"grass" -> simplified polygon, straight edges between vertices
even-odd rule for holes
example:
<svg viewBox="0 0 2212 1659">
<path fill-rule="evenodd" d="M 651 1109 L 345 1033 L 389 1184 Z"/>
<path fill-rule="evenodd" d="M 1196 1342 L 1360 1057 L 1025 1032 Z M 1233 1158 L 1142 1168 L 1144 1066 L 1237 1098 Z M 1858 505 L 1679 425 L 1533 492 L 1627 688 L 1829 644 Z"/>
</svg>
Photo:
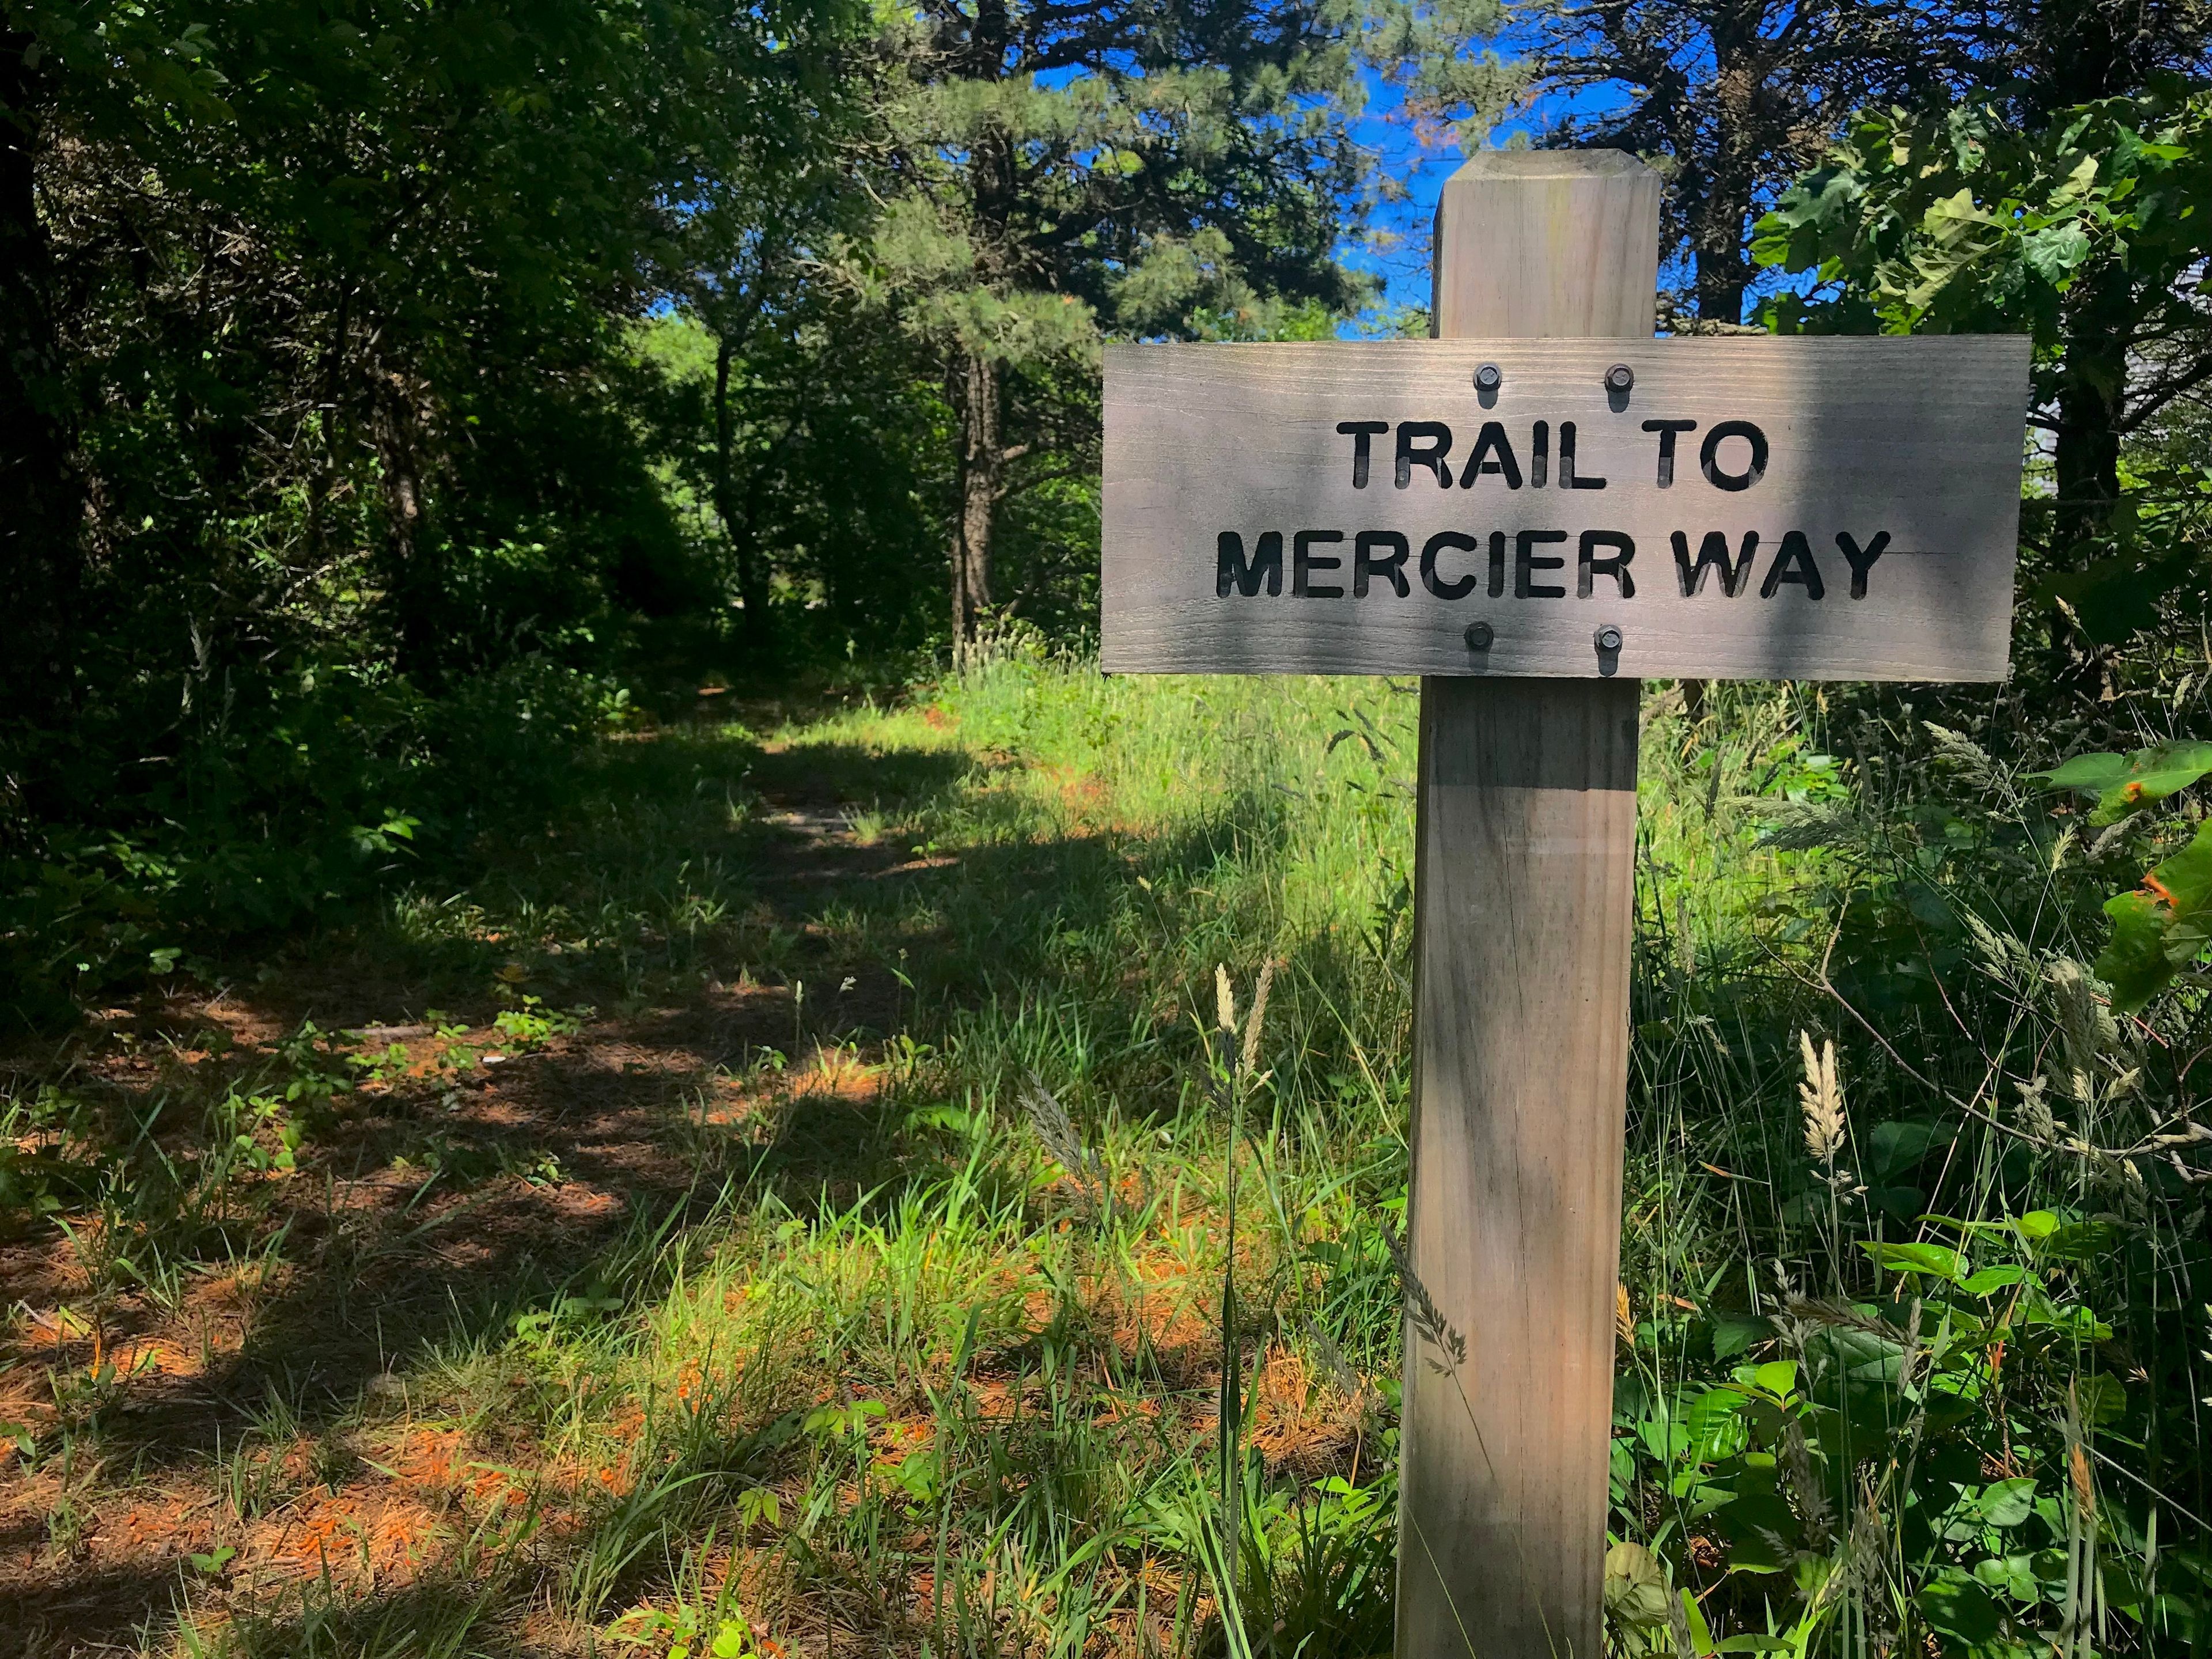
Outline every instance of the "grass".
<svg viewBox="0 0 2212 1659">
<path fill-rule="evenodd" d="M 0 1618 L 37 1655 L 109 1644 L 151 1654 L 774 1653 L 1372 1655 L 1389 1646 L 1401 1287 L 1392 1250 L 1405 1193 L 1413 686 L 1369 682 L 1127 681 L 1018 654 L 897 705 L 774 710 L 608 740 L 583 758 L 551 815 L 490 824 L 467 854 L 345 932 L 301 939 L 17 1060 L 7 1098 L 19 1236 L 8 1250 L 10 1462 Z M 2130 1125 L 2126 1033 L 2068 1018 L 2044 970 L 2071 947 L 2057 898 L 1976 957 L 1962 915 L 2002 884 L 1999 920 L 2023 913 L 2001 806 L 1954 805 L 1930 835 L 1903 832 L 1929 795 L 1893 708 L 1746 687 L 1689 718 L 1678 690 L 1648 693 L 1608 1630 L 1622 1651 L 2161 1650 L 2196 1637 L 2203 1576 L 2194 1340 L 2202 1334 L 2201 1200 L 2039 1139 L 2027 1154 L 1945 1102 L 1994 1106 L 1986 1077 L 2075 1042 L 2073 1125 L 2103 1146 Z M 1841 1040 L 1840 1139 L 1809 1146 L 1800 1031 Z M 1218 1030 L 1222 969 L 1240 1030 Z"/>
</svg>

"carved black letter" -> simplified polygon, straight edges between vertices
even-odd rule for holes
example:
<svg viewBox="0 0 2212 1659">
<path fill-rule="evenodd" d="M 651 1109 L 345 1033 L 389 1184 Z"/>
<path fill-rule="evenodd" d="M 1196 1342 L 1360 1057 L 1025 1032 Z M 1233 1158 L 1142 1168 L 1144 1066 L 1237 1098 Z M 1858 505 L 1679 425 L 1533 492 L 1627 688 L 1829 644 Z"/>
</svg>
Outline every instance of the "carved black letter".
<svg viewBox="0 0 2212 1659">
<path fill-rule="evenodd" d="M 1536 544 L 1564 543 L 1569 538 L 1565 531 L 1521 531 L 1516 537 L 1515 591 L 1516 598 L 1565 598 L 1566 590 L 1560 586 L 1535 585 L 1531 579 L 1533 571 L 1564 568 L 1565 561 L 1561 558 L 1535 556 L 1532 550 Z"/>
<path fill-rule="evenodd" d="M 1254 561 L 1247 566 L 1242 537 L 1237 532 L 1225 531 L 1218 534 L 1217 596 L 1228 597 L 1233 586 L 1245 597 L 1256 597 L 1263 575 L 1270 595 L 1278 595 L 1281 592 L 1283 538 L 1280 532 L 1265 532 L 1258 537 Z"/>
<path fill-rule="evenodd" d="M 1850 533 L 1838 532 L 1837 541 L 1853 572 L 1849 595 L 1854 600 L 1866 598 L 1869 574 L 1875 562 L 1886 550 L 1890 538 L 1888 532 L 1880 532 L 1863 550 Z"/>
<path fill-rule="evenodd" d="M 1573 422 L 1562 422 L 1559 430 L 1559 477 L 1560 489 L 1601 490 L 1607 487 L 1607 480 L 1601 477 L 1577 477 L 1576 467 L 1576 428 Z"/>
<path fill-rule="evenodd" d="M 1693 420 L 1648 420 L 1642 422 L 1642 430 L 1659 434 L 1656 470 L 1656 486 L 1662 489 L 1671 488 L 1674 479 L 1677 438 L 1680 434 L 1693 430 L 1698 423 Z"/>
<path fill-rule="evenodd" d="M 1510 489 L 1522 488 L 1522 473 L 1501 422 L 1492 421 L 1484 422 L 1470 456 L 1462 469 L 1461 488 L 1470 488 L 1480 473 L 1503 475 Z"/>
<path fill-rule="evenodd" d="M 1315 586 L 1310 583 L 1310 573 L 1316 571 L 1333 571 L 1341 568 L 1342 561 L 1335 556 L 1316 556 L 1310 550 L 1314 543 L 1339 543 L 1344 539 L 1343 532 L 1334 531 L 1307 531 L 1297 532 L 1293 539 L 1293 595 L 1327 599 L 1343 596 L 1343 588 L 1336 586 Z"/>
<path fill-rule="evenodd" d="M 1404 422 L 1397 427 L 1395 454 L 1395 485 L 1402 490 L 1409 485 L 1412 467 L 1416 464 L 1430 468 L 1443 489 L 1451 487 L 1452 477 L 1444 459 L 1450 450 L 1453 436 L 1448 425 L 1436 422 Z M 1426 441 L 1425 447 L 1415 448 L 1416 441 Z"/>
<path fill-rule="evenodd" d="M 1757 425 L 1745 421 L 1720 422 L 1709 431 L 1700 447 L 1700 465 L 1705 477 L 1714 486 L 1726 491 L 1737 492 L 1747 489 L 1761 479 L 1770 455 L 1767 437 Z M 1747 470 L 1738 474 L 1721 471 L 1716 459 L 1720 443 L 1731 437 L 1746 439 L 1751 449 Z"/>
<path fill-rule="evenodd" d="M 1439 578 L 1437 568 L 1437 554 L 1445 550 L 1472 551 L 1479 545 L 1474 538 L 1455 532 L 1446 531 L 1437 533 L 1426 542 L 1420 557 L 1419 570 L 1423 584 L 1433 595 L 1449 601 L 1463 598 L 1475 587 L 1478 580 L 1472 573 L 1446 582 Z"/>
<path fill-rule="evenodd" d="M 1382 575 L 1398 597 L 1406 597 L 1410 590 L 1403 569 L 1409 550 L 1407 539 L 1402 533 L 1383 531 L 1360 532 L 1356 537 L 1353 570 L 1353 596 L 1364 598 L 1369 591 L 1371 575 Z M 1387 546 L 1394 550 L 1388 556 L 1376 557 L 1375 550 Z"/>
<path fill-rule="evenodd" d="M 1354 441 L 1352 485 L 1356 489 L 1364 489 L 1367 485 L 1370 471 L 1372 435 L 1389 430 L 1388 422 L 1342 422 L 1335 428 L 1340 434 L 1352 435 Z"/>
<path fill-rule="evenodd" d="M 1759 532 L 1744 532 L 1738 559 L 1731 565 L 1725 533 L 1717 531 L 1706 532 L 1693 566 L 1690 557 L 1686 534 L 1677 530 L 1671 538 L 1682 597 L 1692 597 L 1701 590 L 1709 570 L 1719 570 L 1722 592 L 1728 597 L 1739 595 L 1749 574 L 1759 540 Z"/>
<path fill-rule="evenodd" d="M 1824 597 L 1825 585 L 1804 532 L 1797 531 L 1786 532 L 1760 587 L 1761 599 L 1771 599 L 1784 582 L 1797 583 L 1806 587 L 1808 599 L 1817 601 Z"/>
<path fill-rule="evenodd" d="M 1635 593 L 1634 583 L 1627 568 L 1634 556 L 1634 541 L 1626 533 L 1602 530 L 1583 532 L 1579 539 L 1577 559 L 1577 595 L 1585 599 L 1592 597 L 1595 577 L 1605 574 L 1615 579 L 1620 599 L 1632 599 Z M 1598 547 L 1609 547 L 1616 550 L 1611 557 L 1595 557 Z"/>
</svg>

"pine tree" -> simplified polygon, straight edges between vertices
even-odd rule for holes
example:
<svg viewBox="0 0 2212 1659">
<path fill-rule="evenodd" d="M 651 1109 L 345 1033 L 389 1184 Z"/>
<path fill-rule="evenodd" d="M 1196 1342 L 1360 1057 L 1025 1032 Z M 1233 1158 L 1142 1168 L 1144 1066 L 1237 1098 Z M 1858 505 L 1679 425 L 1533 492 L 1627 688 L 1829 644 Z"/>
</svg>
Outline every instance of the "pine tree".
<svg viewBox="0 0 2212 1659">
<path fill-rule="evenodd" d="M 950 554 L 951 630 L 956 655 L 968 652 L 992 605 L 993 538 L 1005 499 L 1042 472 L 1047 448 L 1096 442 L 1093 365 L 1103 329 L 1185 335 L 1202 326 L 1201 312 L 1253 319 L 1305 300 L 1347 307 L 1363 290 L 1336 258 L 1340 240 L 1364 211 L 1370 163 L 1346 131 L 1358 100 L 1357 15 L 1319 0 L 1074 0 L 1024 7 L 1010 0 L 933 0 L 887 27 L 879 46 L 881 121 L 866 173 L 883 205 L 861 260 L 871 291 L 934 356 L 955 419 L 956 493 Z"/>
<path fill-rule="evenodd" d="M 1668 295 L 1676 327 L 1740 325 L 1755 271 L 1747 251 L 1752 223 L 1778 190 L 1818 158 L 1851 111 L 1871 103 L 1917 99 L 1939 85 L 1952 52 L 1929 36 L 1918 14 L 1884 0 L 1539 0 L 1514 9 L 1511 37 L 1527 42 L 1525 97 L 1548 118 L 1542 142 L 1559 147 L 1613 146 L 1644 156 L 1668 175 L 1663 210 L 1668 269 L 1681 273 L 1681 291 Z M 1412 80 L 1413 98 L 1428 113 L 1459 120 L 1463 143 L 1478 143 L 1511 106 L 1498 96 L 1499 80 L 1468 83 L 1468 54 L 1426 61 Z"/>
</svg>

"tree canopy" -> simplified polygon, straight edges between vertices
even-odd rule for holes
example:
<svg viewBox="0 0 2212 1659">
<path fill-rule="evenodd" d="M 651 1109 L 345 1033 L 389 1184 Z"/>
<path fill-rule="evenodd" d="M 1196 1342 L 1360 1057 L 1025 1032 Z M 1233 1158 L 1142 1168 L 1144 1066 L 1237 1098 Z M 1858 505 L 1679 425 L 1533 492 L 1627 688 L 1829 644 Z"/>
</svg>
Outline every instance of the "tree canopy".
<svg viewBox="0 0 2212 1659">
<path fill-rule="evenodd" d="M 2027 514 L 2037 595 L 2060 680 L 2094 697 L 2124 683 L 2128 642 L 2198 601 L 2197 453 L 2212 357 L 2203 309 L 2206 13 L 2199 0 L 1930 6 L 1692 0 L 1083 0 L 1079 3 L 479 0 L 6 2 L 0 9 L 0 471 L 6 477 L 5 846 L 26 976 L 66 1001 L 168 933 L 263 925 L 372 884 L 395 834 L 464 835 L 421 785 L 463 753 L 451 712 L 484 696 L 539 732 L 616 699 L 674 707 L 703 684 L 765 684 L 963 653 L 1010 625 L 1079 648 L 1096 623 L 1099 343 L 1108 338 L 1259 339 L 1395 327 L 1361 252 L 1411 167 L 1457 141 L 1626 145 L 1666 172 L 1671 328 L 2030 329 L 2051 460 Z"/>
</svg>

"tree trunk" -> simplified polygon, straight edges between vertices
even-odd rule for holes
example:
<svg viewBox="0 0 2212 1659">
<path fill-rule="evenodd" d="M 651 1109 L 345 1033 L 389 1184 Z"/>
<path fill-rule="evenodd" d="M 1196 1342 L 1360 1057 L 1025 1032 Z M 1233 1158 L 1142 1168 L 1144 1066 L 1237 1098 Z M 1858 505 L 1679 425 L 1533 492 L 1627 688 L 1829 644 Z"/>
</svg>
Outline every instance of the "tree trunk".
<svg viewBox="0 0 2212 1659">
<path fill-rule="evenodd" d="M 1740 325 L 1750 273 L 1744 254 L 1749 206 L 1748 182 L 1717 175 L 1708 179 L 1706 198 L 1692 211 L 1692 238 L 1696 261 L 1695 289 L 1700 321 L 1731 325 Z"/>
<path fill-rule="evenodd" d="M 991 541 L 1005 463 L 1000 439 L 1001 388 L 999 367 L 978 352 L 964 352 L 957 367 L 957 400 L 963 426 L 958 468 L 959 514 L 951 556 L 951 618 L 955 662 L 965 663 L 973 653 L 983 617 L 989 608 Z"/>
<path fill-rule="evenodd" d="M 1739 325 L 1752 270 L 1747 255 L 1747 224 L 1765 153 L 1774 141 L 1772 110 L 1762 105 L 1762 86 L 1771 69 L 1771 50 L 1759 33 L 1765 0 L 1751 0 L 1750 3 L 1714 7 L 1709 24 L 1715 60 L 1713 79 L 1705 99 L 1714 122 L 1712 149 L 1704 173 L 1702 191 L 1688 213 L 1690 236 L 1696 259 L 1695 288 L 1701 321 Z"/>
<path fill-rule="evenodd" d="M 2053 460 L 2055 492 L 2052 555 L 2064 565 L 2075 566 L 2094 557 L 2097 546 L 2110 532 L 2112 511 L 2118 499 L 2119 422 L 2125 363 L 2099 362 L 2106 353 L 2078 339 L 2069 343 L 2058 390 Z"/>
<path fill-rule="evenodd" d="M 426 682 L 437 672 L 441 617 L 445 606 L 444 584 L 428 519 L 422 425 L 413 391 L 404 374 L 385 368 L 378 372 L 379 386 L 374 410 L 374 434 L 385 507 L 387 574 L 386 589 L 396 614 L 402 667 Z"/>
<path fill-rule="evenodd" d="M 768 647 L 768 599 L 750 511 L 739 509 L 732 475 L 734 424 L 729 390 L 733 351 L 726 337 L 718 341 L 714 394 L 714 408 L 717 446 L 714 495 L 716 512 L 732 550 L 747 643 L 757 653 Z"/>
<path fill-rule="evenodd" d="M 2120 429 L 2126 381 L 2125 325 L 2100 320 L 2104 310 L 2094 295 L 2086 314 L 2069 332 L 2057 391 L 2052 460 L 2054 495 L 2046 558 L 2057 571 L 2081 571 L 2112 552 L 2113 514 L 2119 499 Z M 2102 702 L 2118 695 L 2118 649 L 2084 636 L 2071 616 L 2063 611 L 2051 619 L 2057 677 Z"/>
<path fill-rule="evenodd" d="M 84 483 L 76 464 L 70 392 L 54 305 L 52 256 L 37 209 L 34 171 L 43 79 L 26 58 L 33 40 L 23 30 L 0 31 L 0 576 L 8 592 L 7 645 L 0 653 L 0 682 L 9 714 L 30 722 L 51 721 L 70 702 L 70 659 L 76 604 L 83 574 Z"/>
</svg>

